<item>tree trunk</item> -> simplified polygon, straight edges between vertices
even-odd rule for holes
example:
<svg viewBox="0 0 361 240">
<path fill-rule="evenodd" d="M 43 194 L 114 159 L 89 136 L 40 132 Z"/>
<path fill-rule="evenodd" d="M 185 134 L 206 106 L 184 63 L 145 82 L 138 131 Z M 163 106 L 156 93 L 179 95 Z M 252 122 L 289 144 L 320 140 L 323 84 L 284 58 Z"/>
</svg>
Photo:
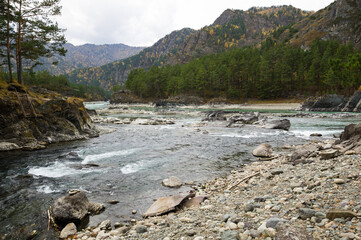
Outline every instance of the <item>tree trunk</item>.
<svg viewBox="0 0 361 240">
<path fill-rule="evenodd" d="M 8 0 L 7 3 L 7 37 L 7 55 L 8 65 L 9 73 L 9 77 L 10 83 L 13 79 L 12 72 L 11 60 L 10 47 L 10 0 Z"/>
<path fill-rule="evenodd" d="M 18 26 L 18 31 L 17 48 L 16 55 L 17 67 L 17 71 L 18 81 L 21 85 L 23 83 L 22 74 L 22 64 L 21 47 L 21 43 L 22 37 L 21 39 L 22 29 L 22 0 L 20 0 L 19 3 L 19 7 Z"/>
</svg>

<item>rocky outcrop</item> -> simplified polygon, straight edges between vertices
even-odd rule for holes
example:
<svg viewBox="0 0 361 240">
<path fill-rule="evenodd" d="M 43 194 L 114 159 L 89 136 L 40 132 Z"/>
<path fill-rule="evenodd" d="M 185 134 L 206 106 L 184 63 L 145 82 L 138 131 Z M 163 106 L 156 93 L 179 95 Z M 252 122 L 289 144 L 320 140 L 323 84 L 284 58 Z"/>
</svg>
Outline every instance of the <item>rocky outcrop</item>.
<svg viewBox="0 0 361 240">
<path fill-rule="evenodd" d="M 314 99 L 309 99 L 304 102 L 301 108 L 302 111 L 307 111 L 332 112 L 341 111 L 345 106 L 347 102 L 347 99 L 338 95 L 334 94 L 329 94 L 331 95 L 327 95 Z"/>
<path fill-rule="evenodd" d="M 356 91 L 353 96 L 349 97 L 345 97 L 334 94 L 327 95 L 317 98 L 311 98 L 306 100 L 303 104 L 300 110 L 303 111 L 307 111 L 330 112 L 361 112 L 361 91 Z"/>
<path fill-rule="evenodd" d="M 335 39 L 343 43 L 351 43 L 357 48 L 361 48 L 361 35 L 360 20 L 361 4 L 360 0 L 337 0 L 327 7 L 296 23 L 293 27 L 299 31 L 290 41 L 293 44 L 306 47 L 310 45 L 314 40 L 319 39 L 325 40 L 330 39 Z"/>
<path fill-rule="evenodd" d="M 0 89 L 0 151 L 20 149 L 27 150 L 41 149 L 50 143 L 85 139 L 98 136 L 98 132 L 95 128 L 90 117 L 85 108 L 82 101 L 76 98 L 65 98 L 55 94 L 37 94 L 28 90 L 23 86 L 15 84 L 4 84 Z"/>
</svg>

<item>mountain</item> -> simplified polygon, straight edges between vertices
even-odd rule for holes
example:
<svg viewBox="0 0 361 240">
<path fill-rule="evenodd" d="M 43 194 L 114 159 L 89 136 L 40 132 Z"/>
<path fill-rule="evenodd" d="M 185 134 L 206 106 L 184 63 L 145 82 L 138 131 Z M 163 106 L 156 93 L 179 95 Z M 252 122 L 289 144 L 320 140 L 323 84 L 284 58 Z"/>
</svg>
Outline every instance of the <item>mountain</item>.
<svg viewBox="0 0 361 240">
<path fill-rule="evenodd" d="M 245 46 L 260 46 L 262 42 L 272 39 L 271 44 L 278 43 L 292 44 L 306 48 L 317 39 L 336 39 L 344 43 L 353 43 L 357 48 L 361 48 L 361 21 L 360 0 L 337 0 L 329 6 L 317 12 L 308 12 L 289 6 L 280 6 L 265 8 L 254 7 L 246 11 L 227 9 L 212 24 L 197 31 L 189 29 L 174 32 L 161 39 L 155 44 L 136 55 L 126 59 L 95 68 L 80 69 L 72 72 L 68 75 L 72 82 L 97 85 L 109 89 L 116 85 L 124 84 L 131 70 L 137 68 L 149 69 L 153 66 L 172 65 L 189 63 L 192 59 L 207 55 L 221 53 L 233 48 L 239 48 Z"/>
<path fill-rule="evenodd" d="M 41 71 L 46 70 L 54 75 L 65 74 L 70 72 L 76 69 L 82 68 L 95 67 L 103 65 L 121 59 L 127 58 L 140 52 L 145 47 L 133 47 L 122 44 L 108 44 L 102 45 L 86 44 L 78 46 L 74 46 L 73 44 L 67 43 L 63 47 L 68 51 L 65 57 L 59 55 L 49 58 L 45 58 L 41 59 L 42 65 L 37 66 L 35 69 L 37 71 Z M 58 62 L 58 65 L 53 64 L 54 62 Z"/>
<path fill-rule="evenodd" d="M 310 15 L 311 13 L 289 6 L 277 6 L 279 7 L 261 8 L 252 8 L 247 11 L 233 10 L 229 9 L 223 12 L 221 16 L 215 20 L 213 24 L 196 31 L 188 28 L 173 32 L 160 40 L 151 47 L 144 50 L 138 54 L 122 61 L 118 61 L 96 68 L 79 69 L 68 74 L 69 79 L 73 82 L 98 85 L 109 90 L 112 86 L 124 84 L 131 70 L 137 68 L 141 68 L 148 69 L 153 66 L 171 65 L 187 63 L 193 58 L 196 57 L 223 52 L 231 48 L 257 44 L 266 39 L 275 28 L 297 22 Z"/>
<path fill-rule="evenodd" d="M 290 41 L 291 44 L 307 47 L 315 40 L 318 39 L 326 40 L 331 39 L 337 40 L 344 44 L 351 43 L 357 48 L 361 49 L 361 0 L 337 0 L 332 4 L 297 23 L 293 27 L 299 31 Z"/>
<path fill-rule="evenodd" d="M 68 74 L 69 80 L 76 83 L 88 84 L 100 86 L 106 89 L 109 89 L 114 86 L 125 82 L 130 71 L 135 68 L 143 68 L 147 69 L 154 65 L 163 65 L 166 57 L 168 56 L 172 56 L 188 36 L 197 31 L 189 28 L 185 28 L 178 31 L 174 31 L 157 42 L 151 47 L 145 49 L 136 55 L 122 60 L 118 60 L 100 67 L 97 67 L 81 69 L 76 70 Z"/>
</svg>

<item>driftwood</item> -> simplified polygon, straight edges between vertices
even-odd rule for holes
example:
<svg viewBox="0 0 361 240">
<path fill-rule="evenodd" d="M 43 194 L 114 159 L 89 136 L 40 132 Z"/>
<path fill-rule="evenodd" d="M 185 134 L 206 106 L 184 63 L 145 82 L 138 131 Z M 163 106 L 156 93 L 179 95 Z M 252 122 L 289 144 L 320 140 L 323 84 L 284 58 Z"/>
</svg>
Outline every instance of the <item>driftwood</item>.
<svg viewBox="0 0 361 240">
<path fill-rule="evenodd" d="M 261 172 L 259 171 L 260 172 L 256 172 L 256 173 L 245 177 L 240 180 L 236 183 L 227 189 L 230 190 L 231 190 L 240 184 L 247 181 L 253 177 L 260 175 Z"/>
</svg>

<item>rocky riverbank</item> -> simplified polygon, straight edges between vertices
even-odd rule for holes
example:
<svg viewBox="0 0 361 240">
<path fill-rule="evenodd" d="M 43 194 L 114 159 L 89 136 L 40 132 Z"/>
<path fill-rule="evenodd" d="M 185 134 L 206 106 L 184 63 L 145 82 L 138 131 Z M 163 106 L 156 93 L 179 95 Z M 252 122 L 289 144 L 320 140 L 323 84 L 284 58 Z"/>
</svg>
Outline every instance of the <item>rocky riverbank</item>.
<svg viewBox="0 0 361 240">
<path fill-rule="evenodd" d="M 207 199 L 198 206 L 194 207 L 178 209 L 174 212 L 161 216 L 147 218 L 140 221 L 133 220 L 128 223 L 112 223 L 105 221 L 96 226 L 87 228 L 79 232 L 70 234 L 72 239 L 194 239 L 198 240 L 205 239 L 284 239 L 361 239 L 361 204 L 359 192 L 361 183 L 361 149 L 359 141 L 361 125 L 351 125 L 347 127 L 339 140 L 311 141 L 301 146 L 294 146 L 286 145 L 281 149 L 273 149 L 272 157 L 262 158 L 255 158 L 253 162 L 233 171 L 229 175 L 217 178 L 212 181 L 194 186 L 197 195 L 208 195 Z"/>
<path fill-rule="evenodd" d="M 0 151 L 5 151 L 21 149 L 22 150 L 28 150 L 43 149 L 47 145 L 51 143 L 85 139 L 98 136 L 99 132 L 94 126 L 81 100 L 76 98 L 65 98 L 56 93 L 42 89 L 30 90 L 23 86 L 14 83 L 9 84 L 1 82 L 0 87 Z"/>
</svg>

